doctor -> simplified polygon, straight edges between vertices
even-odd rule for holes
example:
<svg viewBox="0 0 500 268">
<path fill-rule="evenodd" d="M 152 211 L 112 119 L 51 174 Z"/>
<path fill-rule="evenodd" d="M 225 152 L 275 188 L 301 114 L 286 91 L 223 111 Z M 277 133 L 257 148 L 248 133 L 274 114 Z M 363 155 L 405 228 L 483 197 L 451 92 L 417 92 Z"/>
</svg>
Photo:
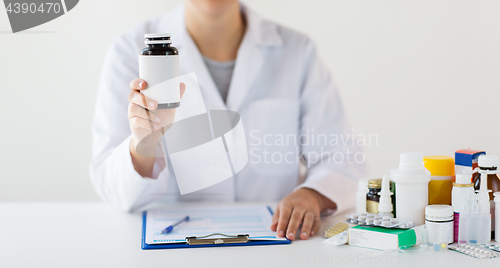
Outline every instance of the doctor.
<svg viewBox="0 0 500 268">
<path fill-rule="evenodd" d="M 347 122 L 339 95 L 330 75 L 320 60 L 314 44 L 304 35 L 261 18 L 236 0 L 187 0 L 168 14 L 147 21 L 122 34 L 112 43 L 104 62 L 92 130 L 93 136 L 93 157 L 90 167 L 92 183 L 98 194 L 105 200 L 125 211 L 134 211 L 154 201 L 174 202 L 189 201 L 280 201 L 275 211 L 271 228 L 281 237 L 306 239 L 318 233 L 321 213 L 345 211 L 353 207 L 358 178 L 363 176 L 364 168 L 355 143 L 341 141 L 353 136 Z M 144 46 L 144 33 L 171 33 L 174 46 L 179 49 L 181 74 L 196 73 L 206 107 L 211 110 L 233 110 L 241 115 L 248 144 L 249 162 L 241 172 L 223 182 L 190 194 L 180 195 L 171 164 L 167 159 L 140 156 L 134 149 L 137 138 L 152 122 L 157 128 L 175 119 L 176 110 L 156 111 L 157 103 L 141 94 L 138 90 L 145 89 L 147 82 L 138 78 L 138 54 Z M 298 175 L 301 162 L 308 168 L 304 180 Z M 191 104 L 182 102 L 176 113 L 180 114 Z M 149 123 L 145 108 L 154 115 Z M 180 85 L 182 93 L 190 91 L 184 85 Z"/>
</svg>

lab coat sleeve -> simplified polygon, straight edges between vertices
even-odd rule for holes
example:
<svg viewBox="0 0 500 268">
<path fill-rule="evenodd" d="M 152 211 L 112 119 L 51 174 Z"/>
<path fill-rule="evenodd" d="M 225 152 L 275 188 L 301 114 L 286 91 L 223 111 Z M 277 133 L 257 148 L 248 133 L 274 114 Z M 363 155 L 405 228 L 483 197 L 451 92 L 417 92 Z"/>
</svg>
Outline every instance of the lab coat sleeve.
<svg viewBox="0 0 500 268">
<path fill-rule="evenodd" d="M 296 189 L 304 187 L 313 189 L 333 201 L 337 205 L 336 213 L 345 212 L 355 207 L 355 197 L 359 178 L 365 177 L 366 169 L 364 163 L 364 155 L 354 139 L 355 136 L 347 121 L 346 115 L 338 92 L 330 74 L 326 67 L 321 63 L 315 47 L 311 41 L 307 40 L 305 44 L 304 62 L 306 63 L 301 96 L 300 132 L 302 138 L 308 137 L 308 141 L 302 139 L 301 154 L 307 167 L 307 174 L 305 182 Z M 328 210 L 323 212 L 328 214 L 335 211 Z M 312 139 L 317 140 L 313 144 Z"/>
<path fill-rule="evenodd" d="M 153 172 L 156 179 L 144 178 L 136 172 L 133 166 L 130 151 L 131 133 L 127 114 L 128 108 L 128 95 L 130 91 L 129 84 L 131 80 L 138 77 L 138 48 L 131 39 L 123 36 L 116 39 L 111 46 L 108 52 L 103 65 L 92 127 L 93 143 L 93 155 L 90 167 L 90 173 L 93 186 L 102 199 L 124 211 L 133 211 L 156 200 L 166 190 L 168 175 L 165 159 L 157 157 Z"/>
</svg>

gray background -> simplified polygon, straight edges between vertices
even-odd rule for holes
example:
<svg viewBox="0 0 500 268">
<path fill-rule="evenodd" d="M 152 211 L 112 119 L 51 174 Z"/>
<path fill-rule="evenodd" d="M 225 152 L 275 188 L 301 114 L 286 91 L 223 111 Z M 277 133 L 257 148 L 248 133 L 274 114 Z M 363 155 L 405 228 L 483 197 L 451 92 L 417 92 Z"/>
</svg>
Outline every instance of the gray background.
<svg viewBox="0 0 500 268">
<path fill-rule="evenodd" d="M 266 17 L 307 34 L 315 40 L 324 61 L 334 74 L 355 133 L 379 135 L 379 144 L 364 148 L 371 168 L 371 177 L 379 177 L 397 164 L 400 151 L 418 150 L 426 154 L 443 154 L 452 155 L 455 150 L 465 147 L 484 149 L 489 153 L 500 155 L 500 126 L 498 122 L 500 91 L 498 76 L 500 72 L 500 15 L 500 1 L 427 0 L 403 1 L 310 0 L 306 2 L 297 0 L 247 0 L 248 5 Z M 100 200 L 91 187 L 88 170 L 91 153 L 90 127 L 100 70 L 108 45 L 115 36 L 147 18 L 167 12 L 180 1 L 156 0 L 133 1 L 113 0 L 86 0 L 62 17 L 24 32 L 12 34 L 6 13 L 0 10 L 0 85 L 2 89 L 1 104 L 0 201 L 77 201 Z"/>
</svg>

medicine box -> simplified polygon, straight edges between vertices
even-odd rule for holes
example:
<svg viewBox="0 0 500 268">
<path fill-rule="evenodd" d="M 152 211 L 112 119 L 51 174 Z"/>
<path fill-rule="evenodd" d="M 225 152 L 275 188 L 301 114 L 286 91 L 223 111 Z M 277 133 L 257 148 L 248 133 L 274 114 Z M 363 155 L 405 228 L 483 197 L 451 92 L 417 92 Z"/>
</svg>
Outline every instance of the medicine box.
<svg viewBox="0 0 500 268">
<path fill-rule="evenodd" d="M 455 157 L 456 173 L 459 173 L 470 172 L 475 168 L 478 166 L 478 157 L 481 155 L 487 154 L 483 151 L 480 151 L 468 149 L 463 149 L 455 152 Z"/>
<path fill-rule="evenodd" d="M 414 245 L 416 244 L 416 232 L 412 229 L 390 229 L 379 227 L 369 227 L 355 226 L 350 228 L 348 234 L 349 232 L 348 241 L 349 245 L 381 250 L 397 249 L 401 246 Z"/>
</svg>

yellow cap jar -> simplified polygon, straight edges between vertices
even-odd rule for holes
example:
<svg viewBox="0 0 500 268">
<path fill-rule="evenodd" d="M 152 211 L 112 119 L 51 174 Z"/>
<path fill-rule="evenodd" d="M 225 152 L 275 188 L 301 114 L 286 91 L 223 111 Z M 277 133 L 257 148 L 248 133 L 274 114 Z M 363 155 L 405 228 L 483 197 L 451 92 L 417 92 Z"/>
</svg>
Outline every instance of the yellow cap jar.
<svg viewBox="0 0 500 268">
<path fill-rule="evenodd" d="M 424 156 L 424 162 L 425 168 L 431 172 L 431 180 L 428 186 L 428 191 L 429 205 L 438 204 L 451 205 L 451 194 L 455 173 L 455 167 L 454 158 L 447 156 Z"/>
</svg>

